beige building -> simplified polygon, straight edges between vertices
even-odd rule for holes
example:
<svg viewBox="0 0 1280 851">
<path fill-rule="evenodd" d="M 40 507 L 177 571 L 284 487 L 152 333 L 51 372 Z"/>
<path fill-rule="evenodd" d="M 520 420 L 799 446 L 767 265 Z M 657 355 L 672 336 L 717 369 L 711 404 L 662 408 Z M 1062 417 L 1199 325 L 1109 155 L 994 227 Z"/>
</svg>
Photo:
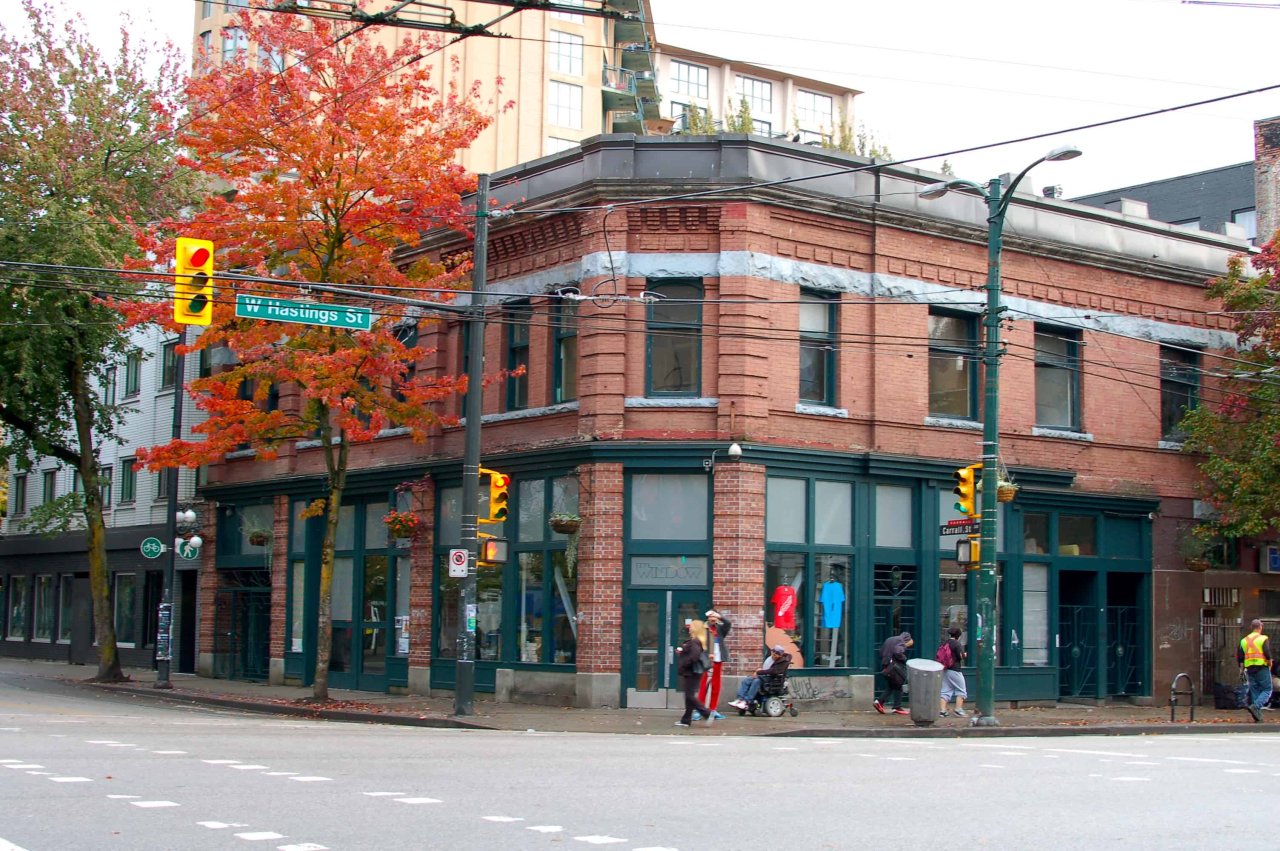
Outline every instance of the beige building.
<svg viewBox="0 0 1280 851">
<path fill-rule="evenodd" d="M 686 129 L 686 112 L 692 108 L 709 111 L 714 122 L 736 111 L 741 97 L 748 97 L 758 135 L 795 137 L 806 143 L 831 135 L 842 118 L 853 127 L 853 100 L 858 91 L 657 43 L 649 0 L 561 0 L 562 5 L 582 7 L 585 13 L 521 11 L 492 28 L 508 37 L 472 36 L 453 42 L 427 60 L 434 63 L 435 80 L 452 74 L 460 84 L 480 80 L 494 103 L 495 121 L 463 155 L 463 166 L 474 172 L 492 172 L 576 146 L 581 140 L 603 133 L 665 134 Z M 203 0 L 195 5 L 194 39 L 198 49 L 217 62 L 239 50 L 268 58 L 247 41 L 234 19 L 248 0 Z M 472 26 L 495 20 L 509 10 L 501 4 L 460 0 L 450 4 L 457 23 Z M 406 7 L 401 19 L 436 23 L 424 5 Z M 413 30 L 382 26 L 377 33 L 388 40 Z M 615 19 L 587 13 L 602 8 L 627 17 Z M 499 106 L 508 102 L 515 104 L 503 112 Z M 447 41 L 457 37 L 450 33 L 440 33 Z"/>
</svg>

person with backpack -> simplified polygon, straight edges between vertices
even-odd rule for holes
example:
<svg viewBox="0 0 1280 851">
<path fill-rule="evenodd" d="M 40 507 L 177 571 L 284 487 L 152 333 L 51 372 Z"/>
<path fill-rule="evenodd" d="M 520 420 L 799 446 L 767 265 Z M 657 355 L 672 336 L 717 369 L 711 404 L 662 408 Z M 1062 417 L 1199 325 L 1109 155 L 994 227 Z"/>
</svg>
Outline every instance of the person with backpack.
<svg viewBox="0 0 1280 851">
<path fill-rule="evenodd" d="M 935 660 L 944 666 L 943 681 L 941 689 L 940 717 L 945 717 L 949 714 L 947 708 L 953 698 L 956 706 L 954 714 L 962 718 L 968 714 L 962 707 L 967 696 L 966 681 L 961 669 L 966 654 L 958 639 L 962 633 L 961 628 L 952 626 L 948 631 L 948 636 L 939 646 L 935 655 Z"/>
<path fill-rule="evenodd" d="M 910 715 L 909 711 L 901 706 L 903 691 L 907 678 L 907 652 L 914 644 L 910 632 L 904 632 L 885 640 L 881 647 L 880 656 L 886 687 L 882 695 L 872 702 L 876 711 L 881 714 L 890 713 L 900 715 Z M 891 709 L 886 709 L 885 702 L 890 702 Z"/>
</svg>

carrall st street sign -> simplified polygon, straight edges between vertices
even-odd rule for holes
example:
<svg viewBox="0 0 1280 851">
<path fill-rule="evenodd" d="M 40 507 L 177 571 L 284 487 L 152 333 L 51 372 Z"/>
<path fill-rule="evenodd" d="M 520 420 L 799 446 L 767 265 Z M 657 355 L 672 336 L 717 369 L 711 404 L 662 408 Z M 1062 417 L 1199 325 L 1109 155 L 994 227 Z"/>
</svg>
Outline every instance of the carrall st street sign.
<svg viewBox="0 0 1280 851">
<path fill-rule="evenodd" d="M 373 322 L 372 310 L 368 308 L 275 298 L 237 293 L 235 315 L 242 318 L 315 325 L 365 331 L 371 330 Z"/>
</svg>

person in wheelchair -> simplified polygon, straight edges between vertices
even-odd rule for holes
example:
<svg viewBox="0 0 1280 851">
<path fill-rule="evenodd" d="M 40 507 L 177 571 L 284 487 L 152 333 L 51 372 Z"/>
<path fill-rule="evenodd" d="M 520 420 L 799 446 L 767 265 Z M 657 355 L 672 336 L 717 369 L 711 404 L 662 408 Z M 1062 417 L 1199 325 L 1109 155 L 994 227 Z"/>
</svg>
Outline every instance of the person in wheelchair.
<svg viewBox="0 0 1280 851">
<path fill-rule="evenodd" d="M 774 646 L 762 665 L 752 677 L 744 679 L 739 686 L 736 699 L 728 704 L 742 710 L 747 710 L 760 693 L 765 677 L 780 684 L 793 658 L 781 644 Z"/>
</svg>

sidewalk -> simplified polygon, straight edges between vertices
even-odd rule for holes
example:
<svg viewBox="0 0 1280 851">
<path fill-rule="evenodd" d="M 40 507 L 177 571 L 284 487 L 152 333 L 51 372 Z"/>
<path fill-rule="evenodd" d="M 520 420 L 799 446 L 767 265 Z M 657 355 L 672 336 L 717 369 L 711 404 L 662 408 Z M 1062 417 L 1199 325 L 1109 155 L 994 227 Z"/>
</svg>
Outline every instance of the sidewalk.
<svg viewBox="0 0 1280 851">
<path fill-rule="evenodd" d="M 686 730 L 673 729 L 679 710 L 582 709 L 493 702 L 487 694 L 476 694 L 473 716 L 453 717 L 453 693 L 427 697 L 331 689 L 328 704 L 313 704 L 310 688 L 174 675 L 171 690 L 156 689 L 154 670 L 126 669 L 131 682 L 114 685 L 87 683 L 95 669 L 33 660 L 0 659 L 0 673 L 40 677 L 148 700 L 228 707 L 241 710 L 340 721 L 432 727 L 518 731 L 640 734 L 865 737 L 901 737 L 1135 735 L 1159 733 L 1280 732 L 1280 713 L 1264 713 L 1264 723 L 1254 723 L 1245 710 L 1226 711 L 1196 706 L 1195 723 L 1188 723 L 1188 707 L 1179 704 L 1176 723 L 1170 723 L 1169 705 L 1146 707 L 1119 704 L 1099 707 L 1064 704 L 1015 708 L 996 706 L 997 727 L 970 727 L 971 718 L 937 717 L 929 727 L 915 726 L 909 716 L 879 715 L 870 706 L 860 711 L 806 711 L 803 702 L 797 702 L 798 717 L 740 717 L 732 707 L 720 706 L 726 718 L 710 727 L 698 722 Z"/>
</svg>

